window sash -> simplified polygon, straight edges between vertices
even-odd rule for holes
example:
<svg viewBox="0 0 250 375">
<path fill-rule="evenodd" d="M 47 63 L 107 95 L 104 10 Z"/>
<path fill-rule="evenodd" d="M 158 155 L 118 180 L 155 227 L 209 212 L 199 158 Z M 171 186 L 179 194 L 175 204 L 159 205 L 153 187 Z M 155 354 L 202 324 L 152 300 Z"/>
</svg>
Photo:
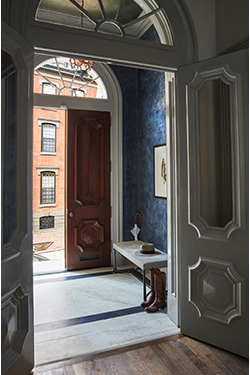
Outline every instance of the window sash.
<svg viewBox="0 0 250 375">
<path fill-rule="evenodd" d="M 72 92 L 72 96 L 77 97 L 85 97 L 85 91 L 80 89 L 73 89 Z"/>
<path fill-rule="evenodd" d="M 56 87 L 50 84 L 50 83 L 45 82 L 43 83 L 42 84 L 42 93 L 45 94 L 50 94 L 55 95 L 56 93 Z"/>
<path fill-rule="evenodd" d="M 42 152 L 55 152 L 56 150 L 56 126 L 52 124 L 43 124 L 42 127 Z"/>
<path fill-rule="evenodd" d="M 41 204 L 46 204 L 55 203 L 55 173 L 51 172 L 43 172 L 41 175 Z"/>
</svg>

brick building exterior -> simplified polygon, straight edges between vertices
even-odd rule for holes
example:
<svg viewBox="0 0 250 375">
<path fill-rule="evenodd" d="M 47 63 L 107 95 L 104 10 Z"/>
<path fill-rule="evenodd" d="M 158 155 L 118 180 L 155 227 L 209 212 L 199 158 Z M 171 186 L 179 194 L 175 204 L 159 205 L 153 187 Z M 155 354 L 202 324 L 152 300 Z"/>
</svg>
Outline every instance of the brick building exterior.
<svg viewBox="0 0 250 375">
<path fill-rule="evenodd" d="M 64 249 L 65 199 L 65 151 L 66 117 L 67 113 L 64 109 L 42 108 L 34 108 L 33 111 L 33 242 L 35 251 L 44 250 L 58 250 Z M 34 72 L 34 93 L 40 93 L 58 95 L 60 90 L 60 95 L 89 97 L 94 98 L 97 96 L 97 86 L 96 82 L 91 83 L 83 88 L 83 83 L 80 77 L 74 80 L 74 84 L 69 88 L 72 81 L 72 72 L 68 69 L 64 69 L 62 81 L 57 69 L 50 65 L 43 65 L 38 72 Z"/>
</svg>

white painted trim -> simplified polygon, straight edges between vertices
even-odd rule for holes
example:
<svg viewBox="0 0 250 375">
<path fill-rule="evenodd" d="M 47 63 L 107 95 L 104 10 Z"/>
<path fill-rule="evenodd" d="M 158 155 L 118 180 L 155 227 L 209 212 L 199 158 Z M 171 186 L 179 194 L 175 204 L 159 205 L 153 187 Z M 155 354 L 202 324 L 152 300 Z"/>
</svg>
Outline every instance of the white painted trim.
<svg viewBox="0 0 250 375">
<path fill-rule="evenodd" d="M 41 84 L 45 83 L 49 84 L 49 82 L 44 79 L 40 78 L 42 79 L 39 79 L 39 85 L 43 85 Z M 53 84 L 57 86 L 59 89 L 59 83 L 57 82 L 53 82 Z M 46 77 L 52 76 L 50 77 L 55 78 L 54 76 L 47 74 L 46 73 Z M 38 75 L 37 73 L 36 75 Z"/>
<path fill-rule="evenodd" d="M 100 64 L 96 64 L 95 69 L 102 79 L 106 87 L 108 93 L 108 97 L 111 104 L 111 137 L 110 141 L 111 147 L 111 162 L 112 166 L 111 171 L 111 205 L 112 209 L 111 226 L 111 238 L 113 242 L 120 242 L 123 238 L 123 184 L 122 151 L 122 94 L 120 85 L 113 71 L 108 65 Z"/>
<path fill-rule="evenodd" d="M 41 173 L 44 172 L 52 172 L 56 174 L 54 175 L 58 175 L 58 170 L 61 168 L 57 167 L 36 167 L 37 171 L 37 174 L 39 177 Z"/>
<path fill-rule="evenodd" d="M 43 108 L 52 110 L 63 109 L 68 109 L 68 108 L 72 109 L 105 111 L 111 111 L 113 104 L 107 99 L 96 99 L 84 97 L 78 97 L 59 95 L 50 95 L 40 94 L 36 93 L 38 94 L 34 94 L 34 107 Z"/>
<path fill-rule="evenodd" d="M 57 153 L 55 152 L 44 151 L 40 152 L 40 155 L 57 155 Z"/>
<path fill-rule="evenodd" d="M 39 208 L 50 207 L 55 207 L 58 205 L 56 203 L 53 203 L 49 204 L 41 204 L 40 203 Z"/>
<path fill-rule="evenodd" d="M 176 101 L 175 92 L 176 88 L 175 75 L 174 73 L 165 73 L 166 111 L 166 134 L 167 156 L 167 177 L 168 175 L 167 184 L 167 195 L 168 199 L 167 210 L 167 222 L 168 228 L 167 233 L 168 245 L 168 315 L 173 322 L 179 327 L 179 279 L 178 264 L 179 260 L 178 255 L 178 207 L 177 203 L 178 189 L 177 162 L 178 155 L 177 154 L 177 139 L 176 116 Z"/>
<path fill-rule="evenodd" d="M 44 124 L 51 123 L 51 125 L 55 125 L 58 129 L 59 127 L 60 120 L 55 120 L 40 118 L 38 118 L 38 126 L 42 126 Z"/>
</svg>

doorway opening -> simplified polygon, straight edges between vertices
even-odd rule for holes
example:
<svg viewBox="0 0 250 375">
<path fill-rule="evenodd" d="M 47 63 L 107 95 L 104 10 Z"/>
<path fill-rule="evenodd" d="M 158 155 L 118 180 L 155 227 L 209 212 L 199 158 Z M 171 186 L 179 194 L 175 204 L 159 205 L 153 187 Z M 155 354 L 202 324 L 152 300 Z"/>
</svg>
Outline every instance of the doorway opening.
<svg viewBox="0 0 250 375">
<path fill-rule="evenodd" d="M 167 251 L 167 200 L 154 197 L 154 147 L 166 143 L 166 130 L 169 119 L 167 100 L 169 91 L 164 87 L 169 81 L 168 73 L 124 67 L 116 65 L 108 66 L 94 63 L 96 70 L 107 73 L 105 84 L 108 94 L 106 100 L 50 94 L 35 93 L 35 108 L 49 110 L 51 121 L 58 112 L 62 110 L 65 118 L 65 110 L 62 106 L 72 110 L 94 110 L 111 112 L 111 204 L 112 208 L 111 225 L 111 242 L 135 240 L 130 230 L 134 227 L 134 215 L 141 206 L 142 218 L 138 223 L 141 229 L 139 239 L 153 242 L 156 248 Z M 35 319 L 36 365 L 86 353 L 91 353 L 161 337 L 179 332 L 178 327 L 169 319 L 166 308 L 155 315 L 148 315 L 140 305 L 142 301 L 142 283 L 129 273 L 114 274 L 112 267 L 88 269 L 43 275 L 35 275 L 34 280 L 35 302 Z M 61 349 L 56 354 L 47 349 L 53 344 L 55 334 Z M 127 269 L 132 266 L 122 258 L 117 258 L 118 267 Z M 70 342 L 72 336 L 77 337 L 77 345 Z M 152 217 L 154 213 L 162 219 L 155 225 L 156 217 Z M 123 95 L 117 93 L 120 85 L 123 89 Z M 71 211 L 67 211 L 64 205 L 65 214 L 69 215 Z M 119 84 L 113 84 L 115 76 Z M 61 125 L 59 121 L 59 128 L 54 125 L 57 132 Z M 122 99 L 124 112 L 122 116 Z M 67 342 L 67 348 L 62 344 Z M 73 347 L 73 352 L 68 349 Z M 60 87 L 54 91 L 60 91 Z M 50 306 L 48 311 L 46 306 Z"/>
<path fill-rule="evenodd" d="M 89 66 L 85 69 L 87 61 L 83 59 L 84 71 L 81 65 L 76 65 L 76 60 L 60 57 L 47 60 L 36 67 L 34 73 L 34 93 L 48 98 L 47 105 L 34 107 L 33 112 L 33 266 L 34 274 L 65 270 L 65 220 L 66 172 L 66 162 L 65 153 L 67 146 L 66 132 L 67 116 L 67 111 L 61 107 L 52 107 L 50 100 L 54 95 L 75 98 L 82 98 L 107 99 L 107 93 L 104 85 L 98 74 Z"/>
</svg>

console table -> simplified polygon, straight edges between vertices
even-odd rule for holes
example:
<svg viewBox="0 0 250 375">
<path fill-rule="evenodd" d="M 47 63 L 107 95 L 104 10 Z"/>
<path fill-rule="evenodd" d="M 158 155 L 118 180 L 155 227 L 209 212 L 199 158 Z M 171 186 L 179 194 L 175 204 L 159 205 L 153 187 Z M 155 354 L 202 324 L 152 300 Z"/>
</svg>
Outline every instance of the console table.
<svg viewBox="0 0 250 375">
<path fill-rule="evenodd" d="M 154 250 L 157 251 L 153 254 L 140 254 L 140 246 L 144 243 L 141 241 L 127 241 L 121 242 L 113 243 L 113 268 L 114 272 L 119 272 L 116 266 L 116 251 L 122 255 L 142 270 L 143 270 L 143 296 L 144 302 L 146 299 L 146 286 L 145 271 L 154 268 L 160 268 L 167 267 L 167 254 L 157 249 Z"/>
</svg>

